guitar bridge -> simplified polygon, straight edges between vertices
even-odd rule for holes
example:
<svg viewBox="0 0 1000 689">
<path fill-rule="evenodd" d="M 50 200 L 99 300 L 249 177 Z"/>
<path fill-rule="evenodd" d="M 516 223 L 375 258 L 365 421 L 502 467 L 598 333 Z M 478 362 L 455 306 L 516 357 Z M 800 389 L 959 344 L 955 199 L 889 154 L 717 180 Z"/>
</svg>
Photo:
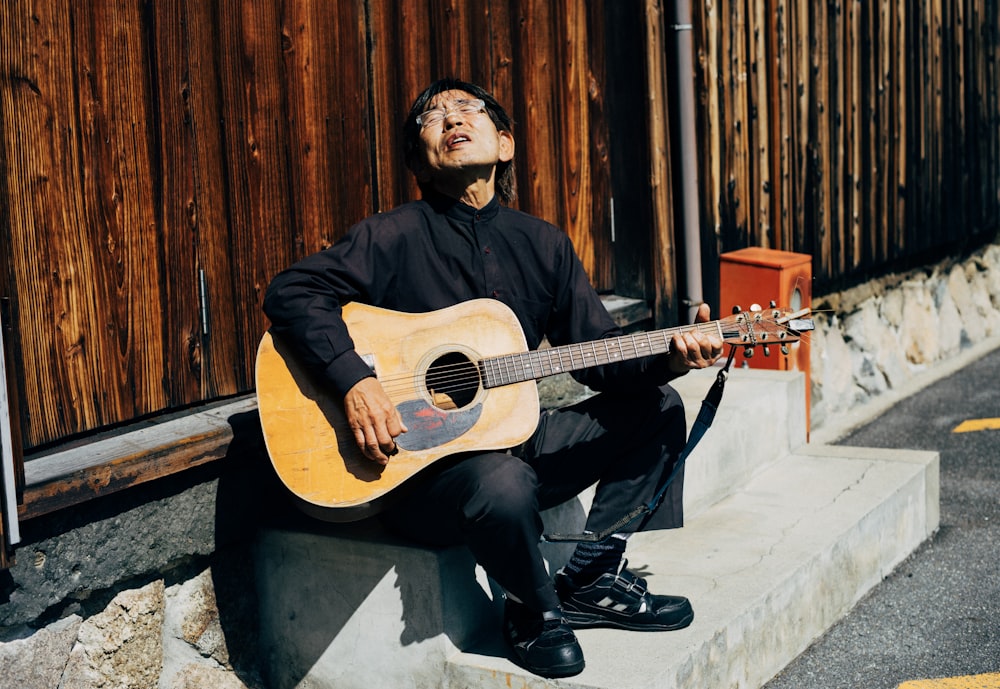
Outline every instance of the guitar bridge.
<svg viewBox="0 0 1000 689">
<path fill-rule="evenodd" d="M 375 362 L 375 358 L 374 354 L 370 353 L 369 354 L 359 355 L 364 362 L 371 370 L 373 373 L 377 373 L 376 368 Z"/>
</svg>

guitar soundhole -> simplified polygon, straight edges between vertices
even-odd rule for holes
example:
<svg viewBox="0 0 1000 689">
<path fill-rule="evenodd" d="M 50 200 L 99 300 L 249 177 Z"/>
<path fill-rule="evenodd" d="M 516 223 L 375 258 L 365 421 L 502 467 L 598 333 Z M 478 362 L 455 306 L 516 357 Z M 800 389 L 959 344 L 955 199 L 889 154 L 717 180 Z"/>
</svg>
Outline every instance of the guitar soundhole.
<svg viewBox="0 0 1000 689">
<path fill-rule="evenodd" d="M 426 387 L 434 406 L 444 409 L 453 409 L 465 407 L 475 400 L 480 390 L 480 378 L 478 366 L 461 352 L 449 352 L 435 359 L 428 368 L 426 378 Z"/>
</svg>

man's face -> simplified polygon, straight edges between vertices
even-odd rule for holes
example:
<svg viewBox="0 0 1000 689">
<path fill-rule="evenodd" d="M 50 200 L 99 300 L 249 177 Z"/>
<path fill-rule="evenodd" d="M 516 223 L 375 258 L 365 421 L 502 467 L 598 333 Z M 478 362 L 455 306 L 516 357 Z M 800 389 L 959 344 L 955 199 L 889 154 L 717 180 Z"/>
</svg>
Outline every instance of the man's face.
<svg viewBox="0 0 1000 689">
<path fill-rule="evenodd" d="M 471 175 L 481 176 L 487 174 L 492 177 L 492 170 L 498 162 L 512 160 L 515 144 L 510 133 L 498 130 L 485 110 L 471 114 L 464 114 L 458 109 L 462 101 L 474 100 L 474 96 L 460 90 L 449 90 L 436 95 L 427 109 L 440 109 L 448 113 L 441 121 L 421 128 L 420 136 L 424 149 L 422 176 L 429 181 L 445 178 L 452 178 L 465 172 Z"/>
</svg>

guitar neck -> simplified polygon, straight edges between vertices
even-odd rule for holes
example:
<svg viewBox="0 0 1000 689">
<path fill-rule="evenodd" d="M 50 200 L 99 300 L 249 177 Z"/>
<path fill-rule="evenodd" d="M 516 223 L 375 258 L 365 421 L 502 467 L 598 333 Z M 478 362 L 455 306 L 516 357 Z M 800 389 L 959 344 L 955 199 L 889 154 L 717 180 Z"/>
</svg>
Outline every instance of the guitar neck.
<svg viewBox="0 0 1000 689">
<path fill-rule="evenodd" d="M 485 388 L 493 388 L 538 379 L 582 369 L 655 355 L 669 353 L 674 335 L 697 330 L 725 338 L 720 320 L 686 326 L 676 327 L 537 350 L 485 358 L 479 362 Z"/>
</svg>

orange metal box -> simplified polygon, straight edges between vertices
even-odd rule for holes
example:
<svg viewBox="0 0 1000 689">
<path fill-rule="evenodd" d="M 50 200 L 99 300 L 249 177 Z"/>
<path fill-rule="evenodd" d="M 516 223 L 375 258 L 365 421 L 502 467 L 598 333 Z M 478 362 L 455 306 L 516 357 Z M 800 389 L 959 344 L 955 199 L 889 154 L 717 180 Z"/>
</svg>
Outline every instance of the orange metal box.
<svg viewBox="0 0 1000 689">
<path fill-rule="evenodd" d="M 773 301 L 781 308 L 792 311 L 811 306 L 812 256 L 805 254 L 753 247 L 722 254 L 720 258 L 720 316 L 727 316 L 736 305 L 747 311 L 756 303 L 765 308 Z M 802 371 L 805 375 L 807 415 L 810 398 L 810 359 L 809 334 L 805 333 L 804 339 L 789 346 L 789 355 L 783 355 L 777 347 L 770 347 L 770 356 L 765 356 L 761 347 L 757 347 L 752 357 L 746 358 L 742 349 L 738 350 L 734 364 L 756 368 Z"/>
</svg>

